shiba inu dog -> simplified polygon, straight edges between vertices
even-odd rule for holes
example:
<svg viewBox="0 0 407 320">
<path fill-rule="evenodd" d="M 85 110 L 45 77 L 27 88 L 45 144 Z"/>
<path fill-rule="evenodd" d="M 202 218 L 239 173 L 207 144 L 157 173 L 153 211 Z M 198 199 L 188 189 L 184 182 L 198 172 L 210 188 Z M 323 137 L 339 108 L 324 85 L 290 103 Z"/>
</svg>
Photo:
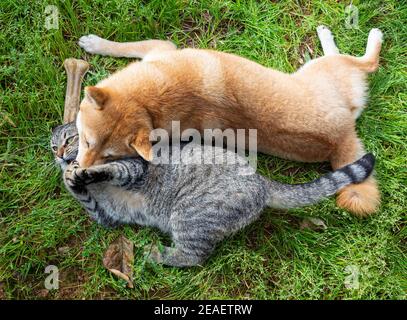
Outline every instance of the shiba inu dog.
<svg viewBox="0 0 407 320">
<path fill-rule="evenodd" d="M 264 67 L 242 57 L 211 50 L 189 49 L 177 50 L 174 44 L 168 41 L 152 40 L 127 43 L 117 43 L 91 35 L 82 37 L 78 44 L 90 53 L 122 57 L 139 58 L 143 60 L 131 64 L 93 86 L 85 88 L 85 95 L 76 121 L 79 134 L 79 150 L 77 159 L 82 168 L 128 155 L 139 154 L 148 161 L 152 160 L 152 146 L 149 134 L 156 128 L 167 129 L 171 135 L 171 121 L 180 121 L 181 129 L 195 128 L 200 131 L 213 128 L 224 129 L 257 129 L 258 151 L 288 159 L 306 162 L 330 161 L 333 169 L 337 169 L 356 160 L 366 152 L 355 131 L 355 121 L 366 105 L 367 74 L 377 70 L 383 35 L 379 29 L 371 29 L 365 53 L 361 58 L 340 54 L 329 29 L 321 25 L 317 30 L 325 56 L 309 61 L 292 75 Z M 380 196 L 375 179 L 371 177 L 362 183 L 348 186 L 342 189 L 336 203 L 361 217 L 374 212 L 380 203 Z"/>
</svg>

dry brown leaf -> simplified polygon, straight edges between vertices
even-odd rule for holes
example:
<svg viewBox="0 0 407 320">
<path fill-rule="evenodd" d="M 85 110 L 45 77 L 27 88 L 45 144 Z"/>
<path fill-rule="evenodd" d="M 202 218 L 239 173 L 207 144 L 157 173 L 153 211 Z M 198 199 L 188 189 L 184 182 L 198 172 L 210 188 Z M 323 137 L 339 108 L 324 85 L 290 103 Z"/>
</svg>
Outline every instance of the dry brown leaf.
<svg viewBox="0 0 407 320">
<path fill-rule="evenodd" d="M 318 230 L 326 230 L 327 228 L 326 224 L 325 223 L 322 219 L 311 217 L 306 217 L 308 218 L 304 218 L 300 223 L 300 228 L 301 230 L 305 229 L 309 229 L 317 231 Z"/>
<path fill-rule="evenodd" d="M 133 288 L 132 269 L 134 258 L 133 244 L 130 240 L 123 236 L 121 236 L 110 244 L 104 255 L 103 260 L 103 265 L 112 273 L 118 277 L 126 281 L 129 288 Z"/>
</svg>

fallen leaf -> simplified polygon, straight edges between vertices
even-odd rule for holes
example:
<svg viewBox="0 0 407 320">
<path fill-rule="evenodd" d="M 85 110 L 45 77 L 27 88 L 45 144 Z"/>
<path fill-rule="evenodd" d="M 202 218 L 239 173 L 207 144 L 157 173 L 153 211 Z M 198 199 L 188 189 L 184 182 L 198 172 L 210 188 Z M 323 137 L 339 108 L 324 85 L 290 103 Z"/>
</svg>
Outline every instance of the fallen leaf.
<svg viewBox="0 0 407 320">
<path fill-rule="evenodd" d="M 310 217 L 306 217 L 308 218 L 304 218 L 300 223 L 300 228 L 301 230 L 305 229 L 309 229 L 317 231 L 318 230 L 326 230 L 327 228 L 326 224 L 325 223 L 322 219 L 318 218 Z"/>
<path fill-rule="evenodd" d="M 103 260 L 103 265 L 112 273 L 118 277 L 126 281 L 129 288 L 133 288 L 132 270 L 132 266 L 134 258 L 133 244 L 130 240 L 123 236 L 121 236 L 110 244 L 104 255 Z"/>
</svg>

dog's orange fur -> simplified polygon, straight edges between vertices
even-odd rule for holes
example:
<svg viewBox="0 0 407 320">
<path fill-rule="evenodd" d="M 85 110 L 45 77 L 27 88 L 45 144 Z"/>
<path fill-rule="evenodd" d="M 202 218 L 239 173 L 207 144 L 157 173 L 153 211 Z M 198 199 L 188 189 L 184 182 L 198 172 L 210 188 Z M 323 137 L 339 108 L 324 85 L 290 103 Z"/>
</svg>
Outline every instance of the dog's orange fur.
<svg viewBox="0 0 407 320">
<path fill-rule="evenodd" d="M 117 55 L 132 56 L 130 52 L 137 52 L 137 56 L 144 57 L 143 61 L 133 63 L 92 87 L 85 88 L 86 95 L 81 105 L 77 123 L 80 134 L 80 146 L 78 160 L 81 166 L 87 167 L 93 164 L 101 163 L 107 159 L 138 153 L 148 160 L 153 159 L 149 134 L 153 128 L 163 128 L 171 132 L 171 120 L 180 120 L 181 130 L 195 128 L 201 131 L 206 128 L 257 129 L 258 151 L 288 159 L 307 162 L 330 161 L 334 170 L 356 160 L 365 151 L 355 132 L 355 120 L 363 105 L 366 74 L 377 69 L 381 43 L 374 44 L 370 53 L 360 58 L 338 54 L 321 57 L 306 64 L 294 74 L 288 74 L 267 68 L 241 57 L 230 54 L 208 50 L 190 49 L 177 50 L 168 42 L 156 40 L 152 42 L 121 44 Z M 376 182 L 372 176 L 364 183 L 349 186 L 340 191 L 337 201 L 338 205 L 362 216 L 372 213 L 378 208 L 380 197 Z M 114 47 L 105 43 L 105 52 L 114 51 Z"/>
</svg>

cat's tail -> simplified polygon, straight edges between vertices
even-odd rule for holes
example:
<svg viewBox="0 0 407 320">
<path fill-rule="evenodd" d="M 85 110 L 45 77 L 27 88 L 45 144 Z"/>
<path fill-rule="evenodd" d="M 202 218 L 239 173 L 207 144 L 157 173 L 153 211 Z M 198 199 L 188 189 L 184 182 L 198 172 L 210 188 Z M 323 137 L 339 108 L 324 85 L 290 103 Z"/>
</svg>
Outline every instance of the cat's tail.
<svg viewBox="0 0 407 320">
<path fill-rule="evenodd" d="M 374 167 L 375 161 L 373 154 L 369 153 L 353 163 L 325 175 L 309 183 L 291 185 L 287 184 L 279 183 L 275 181 L 270 181 L 270 194 L 267 205 L 274 208 L 294 208 L 312 204 L 317 202 L 328 196 L 330 196 L 334 194 L 344 187 L 350 184 L 355 184 L 363 182 L 372 172 Z"/>
<path fill-rule="evenodd" d="M 367 73 L 371 73 L 377 70 L 379 63 L 379 57 L 382 43 L 383 39 L 383 34 L 379 29 L 375 28 L 370 31 L 368 38 L 365 54 L 361 57 L 354 57 L 356 63 L 361 70 Z"/>
</svg>

